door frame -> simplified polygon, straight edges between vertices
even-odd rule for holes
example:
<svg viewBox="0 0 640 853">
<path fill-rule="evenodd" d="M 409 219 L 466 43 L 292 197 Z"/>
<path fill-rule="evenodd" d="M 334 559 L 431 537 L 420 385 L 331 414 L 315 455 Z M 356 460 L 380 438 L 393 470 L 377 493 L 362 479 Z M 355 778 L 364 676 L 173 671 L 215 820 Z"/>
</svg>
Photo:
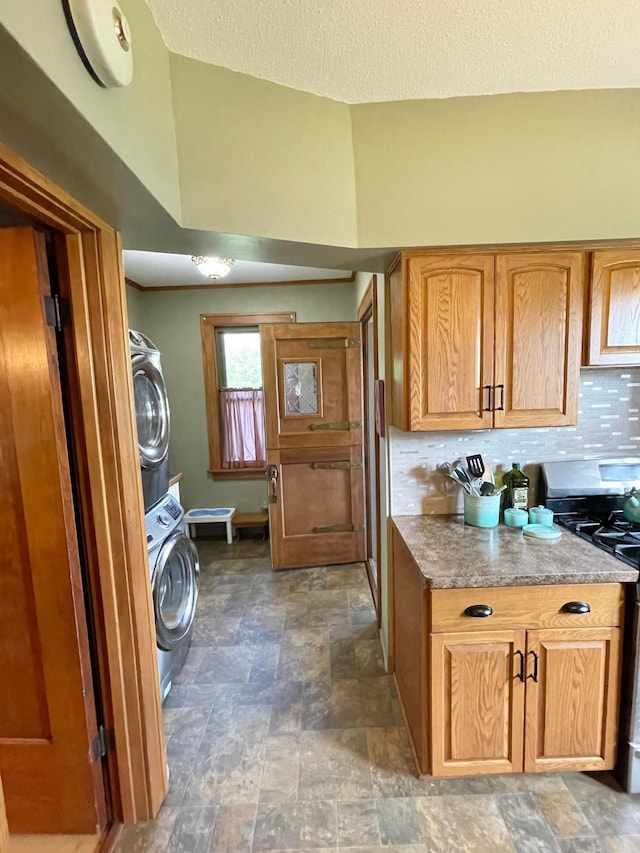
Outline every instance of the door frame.
<svg viewBox="0 0 640 853">
<path fill-rule="evenodd" d="M 156 643 L 144 526 L 141 481 L 131 474 L 139 468 L 133 404 L 133 390 L 128 343 L 128 325 L 120 234 L 0 143 L 0 202 L 28 216 L 38 226 L 55 232 L 62 298 L 68 298 L 72 323 L 65 333 L 69 372 L 70 430 L 78 465 L 79 513 L 83 530 L 88 586 L 96 606 L 97 659 L 93 661 L 102 689 L 104 724 L 114 732 L 115 751 L 109 756 L 107 777 L 115 822 L 131 823 L 155 817 L 168 789 L 166 759 L 156 659 Z M 0 797 L 0 828 L 7 817 Z"/>
<path fill-rule="evenodd" d="M 363 420 L 363 458 L 366 459 L 369 448 L 368 400 L 373 391 L 368 384 L 367 362 L 372 357 L 374 381 L 379 380 L 378 345 L 378 316 L 376 276 L 372 276 L 357 309 L 357 317 L 361 328 L 362 362 Z M 365 515 L 368 527 L 370 531 L 370 518 L 375 515 L 376 521 L 376 546 L 375 581 L 377 593 L 375 604 L 378 628 L 381 629 L 382 611 L 381 584 L 382 579 L 381 564 L 381 547 L 380 476 L 380 449 L 379 436 L 375 435 L 374 444 L 374 472 L 369 472 L 367 464 L 363 465 L 365 497 Z M 373 326 L 373 353 L 368 353 L 366 329 L 370 319 Z M 365 565 L 371 586 L 374 572 L 369 553 L 366 553 Z M 370 506 L 370 484 L 369 479 L 372 475 L 375 494 L 375 507 Z M 368 547 L 370 533 L 368 533 L 365 542 Z"/>
</svg>

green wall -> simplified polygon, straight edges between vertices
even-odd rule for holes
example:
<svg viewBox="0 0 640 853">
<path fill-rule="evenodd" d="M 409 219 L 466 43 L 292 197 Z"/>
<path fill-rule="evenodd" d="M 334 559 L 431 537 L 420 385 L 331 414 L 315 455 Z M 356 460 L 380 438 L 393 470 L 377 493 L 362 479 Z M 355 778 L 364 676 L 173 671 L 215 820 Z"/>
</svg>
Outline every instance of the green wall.
<svg viewBox="0 0 640 853">
<path fill-rule="evenodd" d="M 243 511 L 258 510 L 266 500 L 266 487 L 264 481 L 234 481 L 214 480 L 207 474 L 208 456 L 200 325 L 200 313 L 251 313 L 295 311 L 298 322 L 354 320 L 353 297 L 353 283 L 346 284 L 216 289 L 139 293 L 141 303 L 133 309 L 142 320 L 142 329 L 160 349 L 171 410 L 171 426 L 170 464 L 172 473 L 182 472 L 181 499 L 186 509 L 201 506 L 234 506 Z"/>
<path fill-rule="evenodd" d="M 610 90 L 536 93 L 361 105 L 352 106 L 353 135 L 358 209 L 359 245 L 440 245 L 581 240 L 640 236 L 639 190 L 640 184 L 640 90 Z"/>
<path fill-rule="evenodd" d="M 126 284 L 126 295 L 128 314 L 128 320 L 129 328 L 146 333 L 145 328 L 146 323 L 144 313 L 144 303 L 145 295 L 140 291 Z"/>
<path fill-rule="evenodd" d="M 183 224 L 188 227 L 285 239 L 352 246 L 356 245 L 356 206 L 350 112 L 347 105 L 178 56 L 172 55 L 171 61 L 181 186 L 183 197 Z"/>
</svg>

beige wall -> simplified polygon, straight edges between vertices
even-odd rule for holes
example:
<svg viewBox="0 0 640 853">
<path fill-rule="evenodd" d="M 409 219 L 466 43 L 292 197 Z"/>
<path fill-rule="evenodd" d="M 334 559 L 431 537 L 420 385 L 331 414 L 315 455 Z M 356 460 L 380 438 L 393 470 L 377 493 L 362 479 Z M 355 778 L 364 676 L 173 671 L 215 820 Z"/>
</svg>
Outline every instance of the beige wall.
<svg viewBox="0 0 640 853">
<path fill-rule="evenodd" d="M 346 105 L 210 65 L 173 55 L 171 61 L 183 207 L 183 224 L 187 227 L 348 246 L 356 244 L 356 209 L 350 111 Z"/>
<path fill-rule="evenodd" d="M 640 90 L 614 90 L 520 94 L 352 106 L 359 236 L 360 246 L 393 245 L 404 246 L 577 240 L 640 236 L 640 219 L 637 201 L 640 191 Z"/>
<path fill-rule="evenodd" d="M 171 434 L 170 457 L 171 473 L 182 472 L 181 499 L 186 508 L 210 506 L 234 506 L 243 511 L 258 510 L 266 500 L 266 487 L 264 481 L 232 481 L 214 480 L 207 474 L 208 456 L 200 325 L 200 313 L 241 313 L 295 311 L 299 322 L 353 320 L 353 284 L 349 284 L 273 287 L 141 293 L 142 313 L 141 328 L 160 349 L 171 410 Z"/>
<path fill-rule="evenodd" d="M 86 71 L 71 39 L 61 2 L 54 0 L 21 0 L 0 4 L 0 22 L 95 129 L 173 216 L 180 216 L 180 196 L 168 51 L 143 0 L 121 0 L 121 5 L 129 20 L 133 35 L 134 51 L 134 77 L 131 85 L 123 88 L 105 89 L 96 84 Z M 69 140 L 71 157 L 73 148 L 77 140 Z M 57 118 L 52 113 L 51 122 Z"/>
</svg>

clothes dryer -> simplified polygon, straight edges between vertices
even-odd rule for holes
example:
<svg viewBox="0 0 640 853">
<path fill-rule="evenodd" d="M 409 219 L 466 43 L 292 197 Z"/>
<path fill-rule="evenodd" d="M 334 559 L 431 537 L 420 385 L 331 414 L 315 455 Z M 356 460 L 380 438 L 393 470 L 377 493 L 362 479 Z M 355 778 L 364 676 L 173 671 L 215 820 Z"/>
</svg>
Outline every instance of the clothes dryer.
<svg viewBox="0 0 640 853">
<path fill-rule="evenodd" d="M 191 641 L 199 588 L 199 560 L 196 548 L 188 536 L 183 518 L 184 510 L 172 496 L 167 494 L 146 514 L 145 519 L 151 587 L 153 600 L 161 697 L 164 701 L 187 656 Z"/>
<path fill-rule="evenodd" d="M 169 485 L 169 462 L 168 457 L 170 430 L 170 415 L 165 383 L 163 377 L 159 351 L 150 339 L 141 333 L 130 329 L 129 334 L 139 455 L 142 483 L 144 505 L 145 513 L 167 493 Z"/>
</svg>

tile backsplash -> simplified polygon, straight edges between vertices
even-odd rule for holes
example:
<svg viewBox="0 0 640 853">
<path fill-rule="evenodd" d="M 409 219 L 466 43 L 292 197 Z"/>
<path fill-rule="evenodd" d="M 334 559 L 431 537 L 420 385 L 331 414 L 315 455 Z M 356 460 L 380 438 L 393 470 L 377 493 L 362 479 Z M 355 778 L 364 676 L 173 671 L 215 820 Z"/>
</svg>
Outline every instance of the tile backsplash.
<svg viewBox="0 0 640 853">
<path fill-rule="evenodd" d="M 627 368 L 590 368 L 581 370 L 578 426 L 572 427 L 453 431 L 406 433 L 393 427 L 389 428 L 391 491 L 391 513 L 398 515 L 462 513 L 462 489 L 435 469 L 439 463 L 478 453 L 493 467 L 498 481 L 514 462 L 519 462 L 530 479 L 534 502 L 540 463 L 565 458 L 640 455 L 640 367 Z"/>
</svg>

